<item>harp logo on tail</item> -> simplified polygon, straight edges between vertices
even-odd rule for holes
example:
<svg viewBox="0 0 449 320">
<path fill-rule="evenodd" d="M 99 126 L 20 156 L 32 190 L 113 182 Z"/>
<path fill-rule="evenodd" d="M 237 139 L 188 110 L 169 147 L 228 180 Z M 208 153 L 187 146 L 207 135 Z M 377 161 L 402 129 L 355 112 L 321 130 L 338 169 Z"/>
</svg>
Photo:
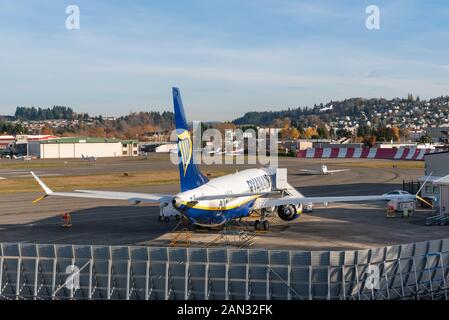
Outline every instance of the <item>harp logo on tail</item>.
<svg viewBox="0 0 449 320">
<path fill-rule="evenodd" d="M 177 132 L 178 142 L 178 149 L 180 153 L 184 171 L 184 177 L 186 174 L 186 172 L 190 162 L 192 156 L 192 152 L 193 148 L 192 143 L 189 132 L 186 129 L 182 129 Z"/>
</svg>

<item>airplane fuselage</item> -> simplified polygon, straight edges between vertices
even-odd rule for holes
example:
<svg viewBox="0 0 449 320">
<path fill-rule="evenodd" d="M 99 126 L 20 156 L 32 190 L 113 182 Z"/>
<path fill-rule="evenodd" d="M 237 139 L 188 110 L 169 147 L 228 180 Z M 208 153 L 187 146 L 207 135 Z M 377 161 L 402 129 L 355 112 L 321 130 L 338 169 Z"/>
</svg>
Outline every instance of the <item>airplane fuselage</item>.
<svg viewBox="0 0 449 320">
<path fill-rule="evenodd" d="M 209 226 L 220 225 L 229 220 L 248 216 L 254 203 L 258 197 L 257 195 L 233 198 L 232 194 L 258 193 L 269 192 L 273 190 L 272 182 L 269 173 L 267 169 L 249 169 L 243 171 L 216 178 L 194 189 L 184 192 L 178 193 L 175 197 L 177 201 L 176 209 L 186 216 L 195 224 Z M 196 198 L 216 194 L 229 194 L 230 198 L 217 199 L 211 200 L 196 200 Z"/>
</svg>

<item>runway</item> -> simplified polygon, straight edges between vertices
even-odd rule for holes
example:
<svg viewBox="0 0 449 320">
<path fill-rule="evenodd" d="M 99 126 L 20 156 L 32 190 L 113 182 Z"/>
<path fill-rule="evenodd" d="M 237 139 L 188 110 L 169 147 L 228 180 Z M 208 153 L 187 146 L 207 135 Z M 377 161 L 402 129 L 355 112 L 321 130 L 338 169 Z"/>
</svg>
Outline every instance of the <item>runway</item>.
<svg viewBox="0 0 449 320">
<path fill-rule="evenodd" d="M 133 206 L 121 201 L 63 198 L 48 198 L 34 205 L 30 202 L 43 193 L 24 192 L 0 195 L 0 242 L 19 242 L 73 244 L 124 245 L 168 245 L 175 235 L 171 232 L 176 225 L 175 221 L 166 224 L 158 222 L 159 207 L 150 205 Z M 276 221 L 268 233 L 258 235 L 252 247 L 315 250 L 337 250 L 363 248 L 443 238 L 447 237 L 447 227 L 424 227 L 424 219 L 430 213 L 418 210 L 410 219 L 386 219 L 386 203 L 372 203 L 370 204 L 337 204 L 324 208 L 315 208 L 313 213 L 303 215 L 298 219 L 290 223 Z M 324 161 L 290 158 L 280 158 L 279 166 L 289 168 L 288 181 L 306 196 L 379 194 L 402 187 L 402 180 L 415 180 L 424 174 L 421 168 L 395 167 L 393 162 L 374 168 L 370 162 L 364 164 L 362 159 L 352 166 L 346 160 L 331 160 L 324 162 L 331 168 L 349 168 L 350 171 L 326 176 L 302 175 L 299 169 L 317 169 Z M 158 155 L 144 160 L 100 159 L 92 165 L 78 160 L 70 164 L 62 162 L 39 168 L 40 174 L 77 175 L 85 175 L 112 172 L 129 172 L 171 170 L 178 170 L 167 160 L 167 156 Z M 165 193 L 172 194 L 178 192 L 179 186 L 173 183 L 132 187 L 123 186 L 112 190 Z M 192 246 L 203 246 L 218 236 L 216 232 L 194 234 L 192 238 Z M 64 212 L 72 212 L 73 227 L 69 229 L 60 228 L 61 216 Z M 232 165 L 232 170 L 241 169 L 252 166 L 246 165 Z"/>
</svg>

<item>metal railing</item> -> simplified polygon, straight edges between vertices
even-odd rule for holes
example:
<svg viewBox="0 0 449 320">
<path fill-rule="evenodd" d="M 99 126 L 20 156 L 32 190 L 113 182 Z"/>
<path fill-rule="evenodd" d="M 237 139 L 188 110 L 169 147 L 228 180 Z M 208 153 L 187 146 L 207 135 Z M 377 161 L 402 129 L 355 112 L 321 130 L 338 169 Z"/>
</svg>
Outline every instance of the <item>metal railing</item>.
<svg viewBox="0 0 449 320">
<path fill-rule="evenodd" d="M 10 243 L 0 244 L 0 299 L 186 299 L 199 300 L 216 299 L 327 299 L 350 300 L 415 299 L 448 299 L 448 284 L 449 240 L 437 240 L 428 242 L 352 251 L 318 251 L 200 248 L 54 245 Z"/>
</svg>

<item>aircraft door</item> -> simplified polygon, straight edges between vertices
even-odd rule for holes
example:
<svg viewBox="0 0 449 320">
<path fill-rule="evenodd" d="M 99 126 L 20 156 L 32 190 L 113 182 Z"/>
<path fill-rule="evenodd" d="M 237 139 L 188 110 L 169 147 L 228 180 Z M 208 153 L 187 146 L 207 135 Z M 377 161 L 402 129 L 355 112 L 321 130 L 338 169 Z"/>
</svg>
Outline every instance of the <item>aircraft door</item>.
<svg viewBox="0 0 449 320">
<path fill-rule="evenodd" d="M 224 214 L 226 203 L 226 199 L 223 199 L 219 201 L 219 205 L 217 213 L 217 218 L 218 220 L 222 220 L 225 219 Z"/>
</svg>

